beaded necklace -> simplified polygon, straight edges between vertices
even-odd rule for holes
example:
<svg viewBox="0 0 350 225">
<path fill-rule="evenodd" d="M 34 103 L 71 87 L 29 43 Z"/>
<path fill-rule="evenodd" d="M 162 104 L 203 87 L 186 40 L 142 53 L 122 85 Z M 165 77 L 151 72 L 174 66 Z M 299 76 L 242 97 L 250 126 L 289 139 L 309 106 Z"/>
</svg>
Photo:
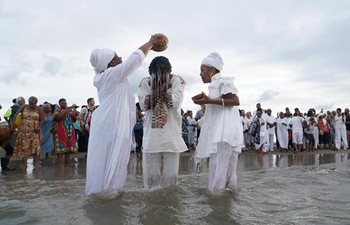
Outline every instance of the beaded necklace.
<svg viewBox="0 0 350 225">
<path fill-rule="evenodd" d="M 173 105 L 172 99 L 172 95 L 167 93 L 167 91 L 170 87 L 170 81 L 172 77 L 173 76 L 169 73 L 164 73 L 162 74 L 160 69 L 158 66 L 156 74 L 151 74 L 150 83 L 151 88 L 150 105 L 153 111 L 151 128 L 163 128 L 167 121 L 167 113 L 164 106 L 165 104 L 167 108 L 171 108 Z"/>
</svg>

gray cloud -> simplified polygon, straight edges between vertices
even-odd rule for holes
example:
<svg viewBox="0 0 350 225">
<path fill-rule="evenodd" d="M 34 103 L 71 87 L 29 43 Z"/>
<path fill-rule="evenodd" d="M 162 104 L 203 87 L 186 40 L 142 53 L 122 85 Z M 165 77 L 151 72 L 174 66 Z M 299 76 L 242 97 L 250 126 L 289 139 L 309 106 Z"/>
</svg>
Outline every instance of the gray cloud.
<svg viewBox="0 0 350 225">
<path fill-rule="evenodd" d="M 260 96 L 257 101 L 259 102 L 260 101 L 264 101 L 271 100 L 276 96 L 280 94 L 279 92 L 275 92 L 271 90 L 264 90 L 262 94 Z"/>
<path fill-rule="evenodd" d="M 11 90 L 32 92 L 36 86 L 35 92 L 41 91 L 46 94 L 56 90 L 55 95 L 75 96 L 77 102 L 86 102 L 86 98 L 96 94 L 96 90 L 92 85 L 93 74 L 89 59 L 89 55 L 92 49 L 105 47 L 115 49 L 123 58 L 148 40 L 151 34 L 161 32 L 169 37 L 169 48 L 163 53 L 150 52 L 142 66 L 128 79 L 135 95 L 141 78 L 148 76 L 147 68 L 152 58 L 160 54 L 168 57 L 173 66 L 173 72 L 183 77 L 187 83 L 185 91 L 186 95 L 184 102 L 187 108 L 195 107 L 189 97 L 201 90 L 206 91 L 208 87 L 202 83 L 198 75 L 201 60 L 211 52 L 216 51 L 222 55 L 225 64 L 223 74 L 236 76 L 235 84 L 238 88 L 242 106 L 247 110 L 253 110 L 257 99 L 267 105 L 273 110 L 285 107 L 285 97 L 288 97 L 288 105 L 307 108 L 313 105 L 327 107 L 343 107 L 350 102 L 349 88 L 350 54 L 350 1 L 321 1 L 317 0 L 301 1 L 286 0 L 282 1 L 236 1 L 218 0 L 214 5 L 204 0 L 200 6 L 195 2 L 182 0 L 168 2 L 166 6 L 154 13 L 149 13 L 160 4 L 154 1 L 138 2 L 138 7 L 131 1 L 118 2 L 111 0 L 106 0 L 104 5 L 97 1 L 77 1 L 71 8 L 68 0 L 57 2 L 33 0 L 22 2 L 15 7 L 11 0 L 1 5 L 0 42 L 0 74 L 1 90 L 6 83 L 5 97 L 12 98 L 6 94 Z M 65 84 L 68 76 L 79 90 L 75 92 L 70 89 L 53 90 L 51 86 L 45 85 L 37 86 L 40 80 Z M 181 11 L 181 17 L 174 15 L 176 11 Z M 209 14 L 214 11 L 219 12 L 214 17 Z M 99 12 L 111 16 L 99 16 Z M 23 85 L 27 79 L 30 85 Z M 284 95 L 284 93 L 293 93 L 293 95 Z M 113 27 L 109 24 L 120 24 Z"/>
<path fill-rule="evenodd" d="M 60 59 L 54 56 L 49 56 L 51 55 L 44 54 L 43 57 L 44 61 L 43 70 L 43 75 L 46 76 L 56 76 L 59 72 L 61 68 L 63 63 L 62 62 Z"/>
</svg>

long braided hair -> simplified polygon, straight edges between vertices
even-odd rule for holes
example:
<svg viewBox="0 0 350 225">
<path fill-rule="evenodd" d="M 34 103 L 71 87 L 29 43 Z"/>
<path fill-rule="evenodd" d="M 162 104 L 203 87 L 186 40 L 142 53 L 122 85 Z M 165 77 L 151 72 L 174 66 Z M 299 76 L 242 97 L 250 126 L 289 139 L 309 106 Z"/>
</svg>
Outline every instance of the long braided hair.
<svg viewBox="0 0 350 225">
<path fill-rule="evenodd" d="M 152 124 L 152 128 L 161 128 L 165 125 L 167 118 L 166 112 L 164 108 L 164 103 L 168 108 L 172 108 L 172 97 L 168 95 L 167 91 L 170 87 L 170 81 L 172 77 L 171 72 L 172 67 L 169 61 L 165 56 L 159 56 L 154 58 L 150 64 L 149 68 L 149 73 L 151 77 L 150 82 L 151 91 L 150 102 L 150 107 L 153 111 Z"/>
</svg>

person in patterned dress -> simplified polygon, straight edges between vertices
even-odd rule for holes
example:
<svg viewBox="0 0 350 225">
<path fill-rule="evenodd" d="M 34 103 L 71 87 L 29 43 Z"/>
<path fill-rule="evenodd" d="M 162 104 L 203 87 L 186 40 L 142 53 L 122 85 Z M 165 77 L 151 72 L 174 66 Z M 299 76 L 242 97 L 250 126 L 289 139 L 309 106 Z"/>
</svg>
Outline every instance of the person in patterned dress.
<svg viewBox="0 0 350 225">
<path fill-rule="evenodd" d="M 35 166 L 39 165 L 39 161 L 41 149 L 40 146 L 42 136 L 41 131 L 41 127 L 44 121 L 44 117 L 43 110 L 37 105 L 38 99 L 32 95 L 28 100 L 29 105 L 23 105 L 18 111 L 14 117 L 14 122 L 17 116 L 22 116 L 22 121 L 17 133 L 17 137 L 14 150 L 13 156 L 23 159 L 23 163 L 22 168 L 25 169 L 27 168 L 27 160 L 29 156 L 33 156 Z M 14 130 L 14 127 L 11 128 Z"/>
<path fill-rule="evenodd" d="M 70 153 L 77 153 L 77 147 L 75 131 L 74 127 L 74 123 L 76 120 L 76 115 L 72 109 L 67 107 L 67 103 L 65 99 L 59 99 L 59 104 L 60 108 L 53 114 L 52 119 L 56 128 L 54 131 L 54 150 L 52 153 L 57 156 L 58 163 L 62 165 L 62 155 L 65 154 L 65 163 L 69 165 L 70 157 Z"/>
</svg>

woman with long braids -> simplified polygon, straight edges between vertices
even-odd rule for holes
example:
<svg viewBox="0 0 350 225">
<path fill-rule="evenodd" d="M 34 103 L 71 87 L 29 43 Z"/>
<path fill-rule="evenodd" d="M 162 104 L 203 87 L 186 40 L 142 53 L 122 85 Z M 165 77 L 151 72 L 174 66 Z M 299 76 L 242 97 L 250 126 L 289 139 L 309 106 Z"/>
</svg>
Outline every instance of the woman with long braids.
<svg viewBox="0 0 350 225">
<path fill-rule="evenodd" d="M 159 56 L 153 59 L 149 67 L 149 71 L 150 77 L 144 78 L 139 85 L 139 89 L 138 96 L 141 108 L 145 113 L 143 144 L 143 174 L 144 184 L 146 188 L 161 187 L 166 187 L 177 184 L 177 180 L 179 165 L 179 157 L 180 153 L 186 151 L 187 147 L 182 137 L 181 126 L 182 126 L 181 105 L 183 101 L 184 93 L 185 81 L 179 76 L 171 74 L 171 65 L 168 59 L 162 56 Z"/>
</svg>

